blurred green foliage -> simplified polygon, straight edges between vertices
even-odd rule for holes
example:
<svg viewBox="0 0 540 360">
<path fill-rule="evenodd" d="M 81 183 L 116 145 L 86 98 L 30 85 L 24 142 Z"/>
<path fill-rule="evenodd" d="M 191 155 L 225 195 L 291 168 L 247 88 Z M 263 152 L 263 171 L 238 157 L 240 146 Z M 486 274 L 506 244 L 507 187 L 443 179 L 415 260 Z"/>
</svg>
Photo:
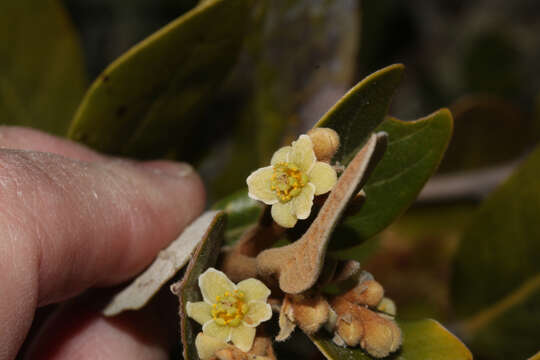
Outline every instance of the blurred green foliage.
<svg viewBox="0 0 540 360">
<path fill-rule="evenodd" d="M 21 0 L 19 1 L 1 1 L 0 6 L 0 123 L 4 124 L 28 126 L 48 131 L 58 135 L 64 135 L 75 110 L 82 97 L 86 84 L 86 79 L 82 53 L 76 31 L 67 13 L 57 0 L 36 1 L 32 0 Z"/>
<path fill-rule="evenodd" d="M 540 173 L 540 148 L 536 149 L 510 178 L 486 200 L 465 230 L 461 244 L 456 256 L 455 270 L 452 285 L 452 298 L 456 313 L 461 320 L 462 332 L 476 345 L 475 349 L 493 359 L 502 359 L 531 356 L 538 350 L 538 339 L 519 335 L 535 332 L 540 321 L 540 263 L 534 254 L 540 254 L 540 226 L 537 221 L 540 210 L 540 190 L 538 181 Z M 507 335 L 507 341 L 500 341 L 502 333 Z"/>
</svg>

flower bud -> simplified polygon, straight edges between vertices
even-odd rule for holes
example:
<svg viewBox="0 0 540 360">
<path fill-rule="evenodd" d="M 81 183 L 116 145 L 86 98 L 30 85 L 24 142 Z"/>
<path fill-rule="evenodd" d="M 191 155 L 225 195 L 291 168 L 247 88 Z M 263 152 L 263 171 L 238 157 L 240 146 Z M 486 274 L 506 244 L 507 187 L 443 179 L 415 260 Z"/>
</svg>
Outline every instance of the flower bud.
<svg viewBox="0 0 540 360">
<path fill-rule="evenodd" d="M 325 298 L 319 295 L 313 298 L 302 296 L 296 296 L 293 298 L 292 305 L 295 323 L 307 334 L 312 334 L 318 331 L 327 321 L 329 317 L 329 305 Z"/>
<path fill-rule="evenodd" d="M 401 331 L 394 321 L 382 317 L 367 309 L 364 309 L 371 314 L 371 317 L 364 319 L 364 337 L 360 343 L 361 347 L 372 356 L 380 358 L 385 357 L 392 352 L 396 351 L 399 347 L 401 345 L 402 339 Z"/>
<path fill-rule="evenodd" d="M 366 305 L 372 307 L 376 307 L 381 301 L 383 297 L 384 293 L 384 289 L 377 281 L 373 280 L 367 280 L 362 282 L 347 292 L 342 295 L 343 298 L 349 301 L 354 304 L 361 305 Z"/>
<path fill-rule="evenodd" d="M 308 131 L 307 135 L 310 137 L 313 144 L 313 149 L 318 161 L 329 162 L 332 158 L 336 152 L 340 145 L 339 135 L 333 129 L 327 128 L 315 128 Z"/>
<path fill-rule="evenodd" d="M 402 341 L 402 337 L 400 329 L 394 321 L 381 316 L 368 308 L 354 304 L 342 297 L 336 297 L 332 302 L 332 306 L 338 315 L 335 332 L 337 336 L 335 338 L 341 340 L 348 346 L 355 346 L 359 345 L 372 356 L 379 358 L 384 357 L 398 349 Z"/>
<path fill-rule="evenodd" d="M 327 323 L 330 313 L 330 307 L 325 298 L 320 295 L 314 297 L 310 297 L 302 295 L 291 295 L 287 294 L 284 299 L 280 312 L 279 323 L 280 327 L 280 331 L 275 340 L 280 341 L 287 340 L 297 324 L 306 334 L 312 334 L 318 331 L 321 327 Z"/>
<path fill-rule="evenodd" d="M 385 297 L 384 297 L 378 305 L 376 309 L 384 313 L 391 316 L 395 316 L 397 311 L 396 305 L 395 305 L 394 301 L 389 298 Z"/>
<path fill-rule="evenodd" d="M 338 318 L 336 332 L 343 341 L 349 346 L 353 347 L 358 345 L 362 339 L 364 335 L 364 330 L 362 322 L 352 316 L 348 314 Z"/>
</svg>

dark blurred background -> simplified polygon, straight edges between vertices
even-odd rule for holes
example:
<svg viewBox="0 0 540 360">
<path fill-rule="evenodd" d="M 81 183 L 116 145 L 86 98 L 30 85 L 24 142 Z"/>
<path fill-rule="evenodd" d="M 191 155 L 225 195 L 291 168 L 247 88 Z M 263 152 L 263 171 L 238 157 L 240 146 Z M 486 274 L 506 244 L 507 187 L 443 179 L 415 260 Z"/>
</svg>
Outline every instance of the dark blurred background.
<svg viewBox="0 0 540 360">
<path fill-rule="evenodd" d="M 249 172 L 267 161 L 277 146 L 309 128 L 354 84 L 370 73 L 393 63 L 400 62 L 406 65 L 406 76 L 393 102 L 390 113 L 404 120 L 414 120 L 443 107 L 450 107 L 455 120 L 454 136 L 436 177 L 429 183 L 418 204 L 378 238 L 379 244 L 372 259 L 362 265 L 374 274 L 397 304 L 401 318 L 433 317 L 443 321 L 453 318 L 449 296 L 450 265 L 464 227 L 479 203 L 539 141 L 540 131 L 540 2 L 536 0 L 436 0 L 256 0 L 244 49 L 232 71 L 198 122 L 197 141 L 206 152 L 190 152 L 190 143 L 182 144 L 181 157 L 198 165 L 214 201 L 242 187 Z M 195 0 L 64 0 L 65 5 L 81 38 L 89 81 L 93 80 L 115 59 L 135 44 L 197 4 Z M 302 345 L 283 345 L 281 350 L 290 355 L 309 346 L 306 340 Z M 489 359 L 478 347 L 479 359 Z M 453 186 L 461 179 L 464 187 Z"/>
<path fill-rule="evenodd" d="M 532 0 L 505 1 L 501 0 L 452 1 L 402 0 L 357 0 L 306 1 L 276 1 L 265 7 L 266 17 L 263 21 L 254 14 L 254 25 L 258 30 L 258 41 L 253 34 L 246 42 L 251 45 L 257 41 L 265 45 L 263 58 L 254 61 L 281 68 L 283 75 L 277 87 L 281 91 L 287 87 L 317 101 L 299 100 L 287 108 L 275 97 L 270 102 L 279 103 L 281 115 L 288 118 L 300 117 L 300 128 L 310 126 L 353 84 L 375 70 L 396 62 L 406 64 L 406 78 L 392 105 L 391 114 L 404 119 L 415 119 L 442 107 L 450 107 L 456 119 L 455 136 L 441 169 L 446 172 L 474 168 L 508 162 L 522 155 L 539 139 L 540 74 L 537 70 L 540 63 L 540 3 Z M 133 45 L 195 5 L 196 0 L 135 0 L 131 1 L 93 0 L 64 0 L 80 34 L 90 78 L 94 78 L 112 61 Z M 248 69 L 253 70 L 253 59 L 239 63 L 242 71 L 233 72 L 232 79 L 240 72 L 252 82 L 251 87 L 257 87 L 256 81 L 268 83 L 268 75 L 260 75 L 258 65 L 250 76 Z M 227 87 L 231 82 L 224 87 L 221 99 L 230 99 L 233 93 L 238 102 L 246 101 L 238 96 L 237 85 Z M 214 124 L 221 136 L 231 135 L 233 127 L 222 128 Z M 331 78 L 326 84 L 312 80 L 322 73 Z M 216 193 L 221 195 L 231 190 L 232 185 Z M 219 99 L 216 105 L 222 113 L 233 108 L 221 109 Z M 302 55 L 303 44 L 309 57 Z M 246 52 L 253 52 L 253 45 Z"/>
</svg>

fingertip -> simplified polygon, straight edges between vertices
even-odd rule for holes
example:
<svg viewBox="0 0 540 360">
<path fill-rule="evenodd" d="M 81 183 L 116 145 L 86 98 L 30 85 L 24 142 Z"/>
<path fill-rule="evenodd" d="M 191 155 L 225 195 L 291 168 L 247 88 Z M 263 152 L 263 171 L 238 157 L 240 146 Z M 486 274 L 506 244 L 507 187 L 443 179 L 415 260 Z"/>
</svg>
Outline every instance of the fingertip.
<svg viewBox="0 0 540 360">
<path fill-rule="evenodd" d="M 160 177 L 164 181 L 168 181 L 178 194 L 179 203 L 188 204 L 186 217 L 191 221 L 204 210 L 206 199 L 206 194 L 203 182 L 199 175 L 191 165 L 186 163 L 161 160 L 141 162 L 137 165 L 156 176 Z"/>
</svg>

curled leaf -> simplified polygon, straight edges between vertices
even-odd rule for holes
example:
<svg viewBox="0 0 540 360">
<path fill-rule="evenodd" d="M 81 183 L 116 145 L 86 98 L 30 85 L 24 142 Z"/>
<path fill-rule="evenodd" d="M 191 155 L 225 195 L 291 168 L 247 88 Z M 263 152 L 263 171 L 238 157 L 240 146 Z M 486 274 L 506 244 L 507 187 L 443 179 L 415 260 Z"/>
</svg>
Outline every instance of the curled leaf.
<svg viewBox="0 0 540 360">
<path fill-rule="evenodd" d="M 207 234 L 209 230 L 224 213 L 217 211 L 208 211 L 199 217 L 182 232 L 180 236 L 165 249 L 160 252 L 154 262 L 126 288 L 116 295 L 104 309 L 103 314 L 107 316 L 114 316 L 126 310 L 136 310 L 144 307 L 166 282 L 172 278 L 189 260 L 193 251 L 199 243 Z"/>
<path fill-rule="evenodd" d="M 195 345 L 195 341 L 197 333 L 192 322 L 187 319 L 186 308 L 187 302 L 196 302 L 202 300 L 199 289 L 198 282 L 199 276 L 206 270 L 214 265 L 218 257 L 223 239 L 223 235 L 225 227 L 225 214 L 222 212 L 217 212 L 214 220 L 193 254 L 182 280 L 172 285 L 171 290 L 179 299 L 179 311 L 180 319 L 181 339 L 183 346 L 183 354 L 185 359 L 198 359 L 198 354 Z"/>
</svg>

